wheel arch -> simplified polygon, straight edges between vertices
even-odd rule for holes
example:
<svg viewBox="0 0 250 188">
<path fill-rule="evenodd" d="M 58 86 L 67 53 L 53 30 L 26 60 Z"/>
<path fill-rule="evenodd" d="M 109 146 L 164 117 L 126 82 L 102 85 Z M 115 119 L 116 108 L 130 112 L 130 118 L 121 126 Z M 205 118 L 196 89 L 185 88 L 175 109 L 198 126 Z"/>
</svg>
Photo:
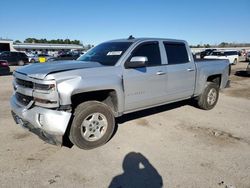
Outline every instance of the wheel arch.
<svg viewBox="0 0 250 188">
<path fill-rule="evenodd" d="M 105 89 L 101 90 L 87 91 L 85 92 L 73 94 L 71 97 L 71 102 L 73 112 L 75 108 L 80 104 L 87 101 L 97 101 L 102 102 L 110 107 L 116 117 L 119 116 L 119 100 L 118 93 L 116 90 L 112 89 Z"/>
</svg>

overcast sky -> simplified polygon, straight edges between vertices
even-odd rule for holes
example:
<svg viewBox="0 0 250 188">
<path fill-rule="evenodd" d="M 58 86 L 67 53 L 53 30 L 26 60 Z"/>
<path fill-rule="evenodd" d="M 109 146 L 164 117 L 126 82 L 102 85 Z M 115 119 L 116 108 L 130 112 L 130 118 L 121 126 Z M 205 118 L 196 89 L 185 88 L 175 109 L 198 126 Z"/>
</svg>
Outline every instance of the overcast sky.
<svg viewBox="0 0 250 188">
<path fill-rule="evenodd" d="M 0 2 L 0 37 L 16 40 L 23 40 L 28 37 L 54 39 L 61 38 L 77 39 L 85 43 L 96 44 L 108 40 L 119 38 L 126 38 L 132 34 L 136 37 L 156 37 L 185 39 L 191 44 L 203 44 L 208 43 L 213 44 L 217 44 L 221 42 L 250 42 L 250 0 L 173 0 L 169 1 L 165 0 L 88 0 L 90 1 L 80 0 L 4 0 Z"/>
</svg>

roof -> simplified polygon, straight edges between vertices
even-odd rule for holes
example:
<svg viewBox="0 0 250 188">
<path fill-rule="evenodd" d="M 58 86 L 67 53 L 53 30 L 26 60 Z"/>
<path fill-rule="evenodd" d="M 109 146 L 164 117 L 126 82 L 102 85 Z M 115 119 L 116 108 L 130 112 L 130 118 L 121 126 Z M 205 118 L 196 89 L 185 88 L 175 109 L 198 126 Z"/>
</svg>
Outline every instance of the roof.
<svg viewBox="0 0 250 188">
<path fill-rule="evenodd" d="M 134 38 L 132 39 L 119 39 L 108 41 L 109 42 L 134 42 L 132 43 L 137 42 L 146 41 L 150 40 L 154 40 L 158 41 L 159 40 L 163 40 L 177 42 L 187 42 L 183 40 L 174 39 L 162 38 Z"/>
</svg>

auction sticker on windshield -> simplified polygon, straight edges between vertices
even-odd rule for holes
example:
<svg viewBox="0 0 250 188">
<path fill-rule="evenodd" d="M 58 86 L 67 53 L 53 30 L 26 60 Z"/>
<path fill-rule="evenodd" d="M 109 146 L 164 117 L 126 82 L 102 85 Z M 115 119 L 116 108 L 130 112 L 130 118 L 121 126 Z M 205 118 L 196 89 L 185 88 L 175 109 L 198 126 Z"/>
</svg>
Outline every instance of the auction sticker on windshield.
<svg viewBox="0 0 250 188">
<path fill-rule="evenodd" d="M 107 56 L 117 56 L 118 54 L 118 56 L 122 54 L 122 51 L 111 51 L 107 53 Z"/>
</svg>

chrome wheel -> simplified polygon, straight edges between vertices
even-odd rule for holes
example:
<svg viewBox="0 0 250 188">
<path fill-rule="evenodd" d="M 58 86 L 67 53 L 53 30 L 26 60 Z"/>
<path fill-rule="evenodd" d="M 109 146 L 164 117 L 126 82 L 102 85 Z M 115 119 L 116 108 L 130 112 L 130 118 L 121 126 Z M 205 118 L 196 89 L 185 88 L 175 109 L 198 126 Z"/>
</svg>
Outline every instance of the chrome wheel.
<svg viewBox="0 0 250 188">
<path fill-rule="evenodd" d="M 209 90 L 211 91 L 208 92 L 207 98 L 207 102 L 209 105 L 213 105 L 216 101 L 217 97 L 217 93 L 216 89 L 213 88 Z"/>
<path fill-rule="evenodd" d="M 99 113 L 95 113 L 88 115 L 83 121 L 81 125 L 81 134 L 84 139 L 88 141 L 96 141 L 100 139 L 105 133 L 107 129 L 108 123 L 107 119 L 106 118 L 103 114 Z"/>
</svg>

